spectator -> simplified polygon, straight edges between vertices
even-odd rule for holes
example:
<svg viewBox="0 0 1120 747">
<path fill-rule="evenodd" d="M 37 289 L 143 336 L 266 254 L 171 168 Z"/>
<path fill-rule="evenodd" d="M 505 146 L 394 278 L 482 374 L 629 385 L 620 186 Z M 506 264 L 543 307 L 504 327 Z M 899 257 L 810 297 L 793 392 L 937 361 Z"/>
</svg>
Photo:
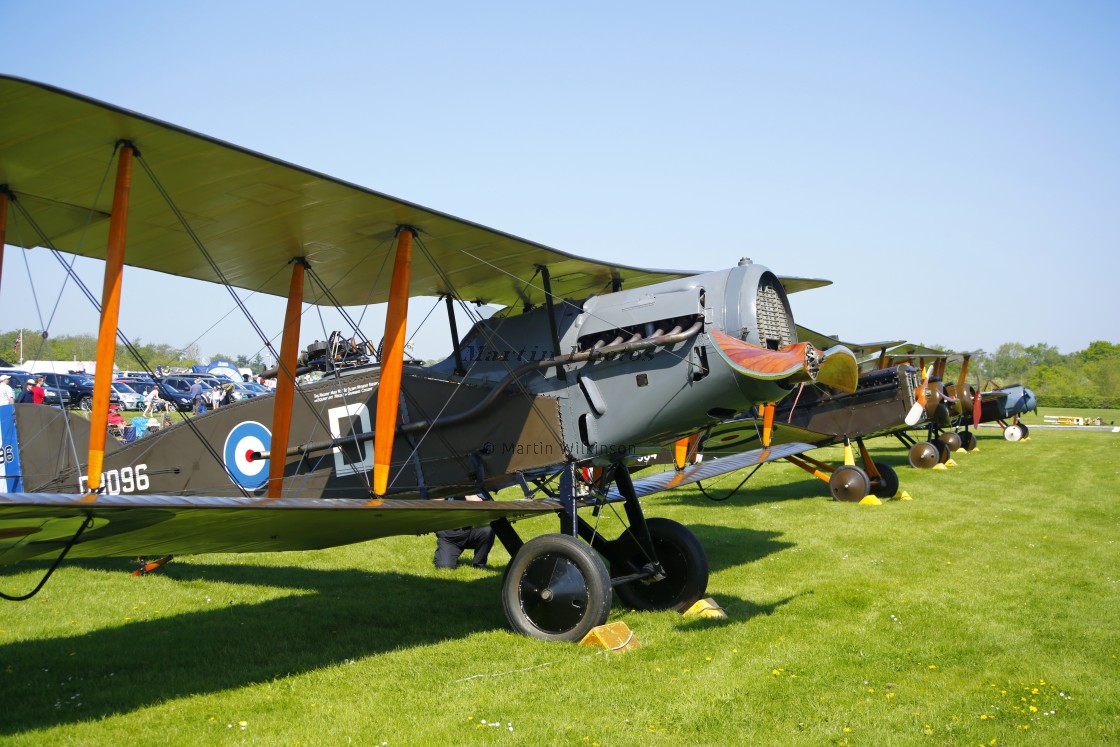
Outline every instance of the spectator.
<svg viewBox="0 0 1120 747">
<path fill-rule="evenodd" d="M 159 396 L 157 387 L 153 385 L 145 395 L 145 408 L 143 413 L 146 417 L 156 413 L 159 409 L 158 403 L 163 402 Z"/>
<path fill-rule="evenodd" d="M 212 408 L 217 409 L 221 405 L 223 394 L 221 387 L 217 385 L 215 385 L 209 394 Z"/>
<path fill-rule="evenodd" d="M 33 400 L 34 404 L 43 404 L 46 392 L 44 388 L 45 378 L 40 376 L 35 379 L 32 389 Z"/>
<path fill-rule="evenodd" d="M 16 400 L 17 403 L 24 403 L 29 404 L 34 403 L 34 395 L 32 391 L 33 381 L 28 379 L 25 383 L 21 391 Z"/>
<path fill-rule="evenodd" d="M 15 400 L 15 395 L 9 384 L 10 379 L 9 375 L 3 374 L 5 375 L 0 375 L 0 406 L 13 404 Z"/>
<path fill-rule="evenodd" d="M 193 412 L 197 414 L 204 411 L 202 408 L 204 407 L 202 393 L 201 380 L 200 378 L 196 378 L 189 391 L 189 395 L 192 399 Z"/>
</svg>

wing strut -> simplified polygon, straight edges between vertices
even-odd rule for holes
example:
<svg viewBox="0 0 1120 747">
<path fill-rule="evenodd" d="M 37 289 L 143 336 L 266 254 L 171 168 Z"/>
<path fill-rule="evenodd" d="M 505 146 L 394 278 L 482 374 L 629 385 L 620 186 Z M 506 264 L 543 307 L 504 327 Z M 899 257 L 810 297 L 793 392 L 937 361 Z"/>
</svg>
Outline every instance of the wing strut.
<svg viewBox="0 0 1120 747">
<path fill-rule="evenodd" d="M 107 434 L 107 423 L 114 363 L 121 292 L 121 287 L 134 149 L 130 144 L 122 142 L 119 153 L 117 174 L 110 221 L 97 350 L 94 387 L 92 402 L 89 453 L 87 468 L 89 494 L 82 500 L 93 501 L 99 488 Z"/>
<path fill-rule="evenodd" d="M 268 498 L 281 498 L 282 487 L 291 420 L 291 415 L 295 392 L 295 383 L 306 259 L 297 257 L 294 261 L 282 336 L 280 356 L 277 368 L 277 380 L 272 425 L 271 454 L 278 455 L 269 462 Z"/>
<path fill-rule="evenodd" d="M 377 496 L 384 496 L 387 490 L 391 457 L 398 415 L 404 352 L 411 270 L 411 254 L 414 229 L 403 225 L 398 233 L 398 242 L 390 290 L 381 360 L 381 369 L 378 387 L 375 423 L 373 489 Z"/>
</svg>

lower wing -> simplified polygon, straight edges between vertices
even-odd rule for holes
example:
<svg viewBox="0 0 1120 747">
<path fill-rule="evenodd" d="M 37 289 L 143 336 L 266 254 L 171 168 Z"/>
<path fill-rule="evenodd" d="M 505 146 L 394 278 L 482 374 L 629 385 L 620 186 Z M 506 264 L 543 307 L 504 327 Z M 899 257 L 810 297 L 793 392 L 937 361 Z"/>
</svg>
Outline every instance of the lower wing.
<svg viewBox="0 0 1120 747">
<path fill-rule="evenodd" d="M 758 449 L 716 459 L 708 459 L 680 470 L 672 470 L 633 480 L 635 492 L 639 498 L 670 489 L 708 479 L 747 467 L 780 459 L 814 449 L 815 445 L 804 443 L 789 443 L 762 449 Z M 622 498 L 616 486 L 607 493 L 608 500 Z"/>
<path fill-rule="evenodd" d="M 551 499 L 499 501 L 296 499 L 263 500 L 258 498 L 175 496 L 104 496 L 85 504 L 73 494 L 0 494 L 0 565 L 35 558 L 53 559 L 73 541 L 68 557 L 91 557 L 175 555 L 220 552 L 255 552 L 318 549 L 395 535 L 422 534 L 445 529 L 485 525 L 500 518 L 513 519 L 558 512 L 563 504 Z"/>
</svg>

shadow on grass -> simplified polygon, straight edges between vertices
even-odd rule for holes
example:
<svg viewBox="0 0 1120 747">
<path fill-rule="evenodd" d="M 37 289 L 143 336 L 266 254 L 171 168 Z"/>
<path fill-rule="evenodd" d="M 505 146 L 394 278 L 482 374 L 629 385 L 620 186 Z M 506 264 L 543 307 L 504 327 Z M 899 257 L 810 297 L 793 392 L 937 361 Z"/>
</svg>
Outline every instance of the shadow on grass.
<svg viewBox="0 0 1120 747">
<path fill-rule="evenodd" d="M 221 588 L 199 591 L 212 597 L 212 609 L 132 622 L 79 635 L 13 643 L 0 647 L 0 702 L 7 703 L 0 734 L 10 734 L 130 712 L 171 699 L 241 687 L 398 649 L 423 646 L 505 627 L 498 573 L 475 579 L 441 579 L 395 573 L 229 565 L 182 565 L 167 570 L 166 577 L 181 581 L 197 580 L 292 589 L 296 594 L 261 602 L 239 603 L 236 590 Z M 432 614 L 433 601 L 439 600 L 439 613 Z M 80 615 L 80 610 L 66 610 L 66 615 Z"/>
<path fill-rule="evenodd" d="M 0 645 L 0 701 L 10 704 L 0 724 L 0 734 L 11 734 L 127 713 L 173 699 L 243 687 L 396 650 L 423 646 L 507 627 L 500 600 L 501 573 L 496 571 L 480 577 L 448 574 L 447 578 L 341 569 L 321 570 L 302 567 L 194 563 L 168 566 L 160 571 L 163 582 L 227 584 L 196 589 L 208 599 L 206 609 L 159 617 L 152 607 L 133 612 L 132 600 L 122 599 L 121 625 L 80 634 Z M 777 540 L 778 532 L 697 524 L 693 528 L 707 549 L 712 571 L 749 563 L 794 545 Z M 728 603 L 737 622 L 771 612 L 789 600 L 763 605 L 733 598 Z M 236 585 L 291 590 L 292 594 L 263 601 L 241 601 Z M 82 560 L 70 564 L 89 571 L 122 572 L 120 560 Z M 61 614 L 78 617 L 81 611 L 70 609 Z M 151 619 L 127 620 L 149 614 Z"/>
<path fill-rule="evenodd" d="M 703 482 L 701 488 L 690 486 L 678 489 L 677 493 L 683 497 L 687 497 L 690 505 L 709 506 L 749 506 L 780 501 L 828 497 L 828 484 L 808 476 L 784 483 L 766 485 L 753 483 L 749 480 L 743 482 L 744 475 L 741 471 Z"/>
<path fill-rule="evenodd" d="M 774 553 L 794 547 L 795 543 L 777 540 L 781 532 L 746 528 L 693 524 L 688 527 L 697 535 L 706 551 L 710 571 L 715 572 L 758 561 Z"/>
</svg>

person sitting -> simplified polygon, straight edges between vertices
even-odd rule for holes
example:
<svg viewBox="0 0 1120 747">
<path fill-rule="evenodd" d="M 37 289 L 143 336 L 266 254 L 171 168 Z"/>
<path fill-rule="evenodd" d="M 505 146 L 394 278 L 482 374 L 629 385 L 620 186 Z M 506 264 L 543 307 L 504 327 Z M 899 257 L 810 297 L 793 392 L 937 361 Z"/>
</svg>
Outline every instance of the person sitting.
<svg viewBox="0 0 1120 747">
<path fill-rule="evenodd" d="M 492 527 L 488 526 L 473 527 L 436 531 L 437 545 L 434 557 L 434 564 L 437 569 L 456 569 L 460 555 L 467 549 L 473 550 L 472 566 L 476 568 L 485 568 L 489 552 L 493 545 L 495 536 Z M 463 498 L 468 501 L 483 501 L 482 496 L 470 495 Z"/>
</svg>

